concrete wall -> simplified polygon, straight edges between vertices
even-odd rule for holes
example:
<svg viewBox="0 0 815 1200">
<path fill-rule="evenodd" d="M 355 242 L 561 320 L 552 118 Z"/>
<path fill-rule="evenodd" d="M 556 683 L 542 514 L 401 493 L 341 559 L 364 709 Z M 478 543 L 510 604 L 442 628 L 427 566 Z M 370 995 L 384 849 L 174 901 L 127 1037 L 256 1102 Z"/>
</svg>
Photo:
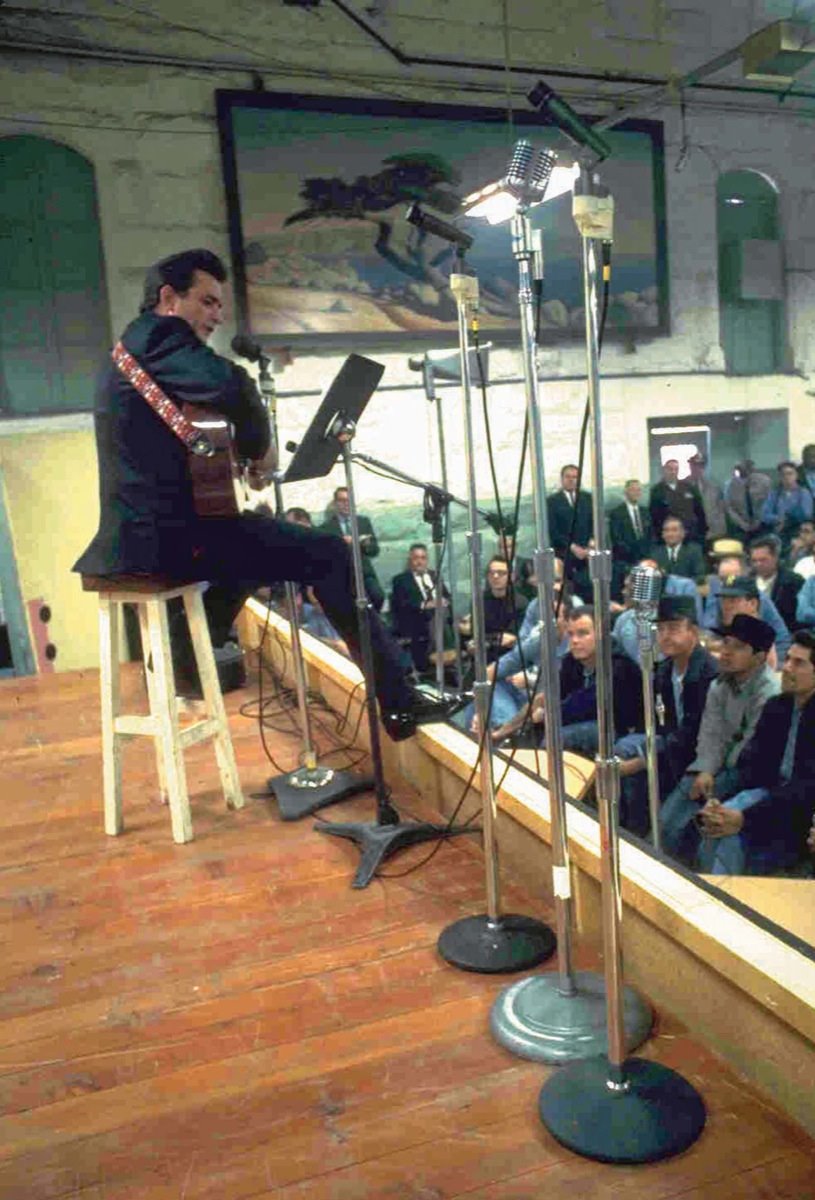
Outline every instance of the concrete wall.
<svg viewBox="0 0 815 1200">
<path fill-rule="evenodd" d="M 609 343 L 604 354 L 603 421 L 606 484 L 617 487 L 628 475 L 648 476 L 647 418 L 715 411 L 789 410 L 790 453 L 814 437 L 808 378 L 815 359 L 810 333 L 815 306 L 815 239 L 809 234 L 815 199 L 810 170 L 815 134 L 808 120 L 779 106 L 762 115 L 690 105 L 688 154 L 682 171 L 675 171 L 682 137 L 675 109 L 652 114 L 664 118 L 672 335 L 627 346 Z M 91 159 L 96 172 L 112 329 L 117 332 L 136 312 L 144 268 L 161 254 L 199 243 L 227 255 L 226 215 L 213 96 L 215 87 L 236 86 L 236 79 L 173 69 L 107 65 L 9 54 L 0 68 L 0 89 L 7 98 L 0 121 L 0 137 L 24 132 L 65 142 Z M 752 378 L 724 378 L 718 327 L 715 190 L 717 172 L 737 168 L 761 169 L 778 185 L 787 267 L 789 361 L 800 374 Z M 16 529 L 28 531 L 16 543 L 24 589 L 39 586 L 72 610 L 57 667 L 88 665 L 96 659 L 93 603 L 64 588 L 60 574 L 94 529 L 97 516 L 88 427 L 70 433 L 69 455 L 52 442 L 57 497 L 70 494 L 71 505 L 52 504 L 47 533 L 35 516 L 44 504 L 40 486 L 26 470 L 16 467 L 12 519 Z M 402 342 L 396 350 L 375 355 L 387 364 L 383 385 L 366 414 L 355 446 L 419 477 L 438 478 L 434 411 L 406 363 L 411 348 Z M 547 481 L 552 484 L 561 463 L 575 459 L 585 396 L 583 351 L 570 344 L 540 351 Z M 515 492 L 524 408 L 518 352 L 509 348 L 493 354 L 492 378 L 516 381 L 492 388 L 489 401 L 499 487 L 505 497 Z M 342 356 L 299 356 L 278 375 L 281 440 L 298 439 Z M 375 514 L 404 507 L 406 527 L 414 522 L 418 495 L 359 470 L 357 483 L 361 506 Z M 467 484 L 460 400 L 455 388 L 442 390 L 452 490 L 464 495 Z M 38 462 L 47 424 L 34 422 L 10 444 L 0 440 L 2 462 Z M 287 498 L 319 515 L 340 477 L 336 470 L 329 479 L 290 487 Z M 478 491 L 489 508 L 490 485 L 479 402 L 476 421 Z M 266 86 L 297 90 L 298 80 L 266 74 Z M 214 346 L 224 351 L 234 330 L 230 312 Z M 452 92 L 428 96 L 426 86 L 420 99 L 466 100 Z M 408 99 L 412 88 L 402 78 L 394 92 Z M 311 80 L 301 90 L 315 91 Z"/>
</svg>

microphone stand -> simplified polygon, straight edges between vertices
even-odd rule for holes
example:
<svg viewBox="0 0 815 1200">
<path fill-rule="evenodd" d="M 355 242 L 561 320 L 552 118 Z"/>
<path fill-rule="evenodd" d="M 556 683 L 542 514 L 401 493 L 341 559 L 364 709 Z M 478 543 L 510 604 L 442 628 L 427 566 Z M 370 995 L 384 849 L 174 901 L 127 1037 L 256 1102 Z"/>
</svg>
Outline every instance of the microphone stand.
<svg viewBox="0 0 815 1200">
<path fill-rule="evenodd" d="M 444 526 L 448 523 L 449 505 L 456 504 L 466 508 L 467 503 L 449 492 L 446 487 L 422 481 L 384 462 L 364 453 L 356 452 L 352 454 L 352 461 L 370 466 L 394 479 L 418 488 L 424 492 L 424 519 L 431 524 L 435 556 L 436 582 L 436 600 L 443 599 L 443 586 L 441 570 L 443 556 Z M 441 698 L 446 694 L 443 654 L 444 628 L 444 606 L 437 603 L 434 614 L 434 633 L 437 659 L 436 666 L 437 691 Z M 477 513 L 487 520 L 492 515 L 478 508 Z M 452 593 L 454 582 L 450 563 L 450 588 Z M 451 618 L 455 620 L 452 598 L 450 604 Z M 460 643 L 457 637 L 457 652 L 460 653 Z"/>
<path fill-rule="evenodd" d="M 301 766 L 290 772 L 268 778 L 267 787 L 277 801 L 281 818 L 288 821 L 300 819 L 356 793 L 369 790 L 373 784 L 373 779 L 350 772 L 319 766 L 312 738 L 308 706 L 307 678 L 300 638 L 297 604 L 297 592 L 293 581 L 285 581 L 286 611 L 290 626 L 291 644 L 300 729 L 302 741 Z M 269 369 L 271 360 L 260 352 L 259 359 L 259 387 L 269 417 L 271 441 L 277 460 L 279 448 L 275 383 Z M 281 521 L 285 512 L 281 481 L 275 476 L 274 483 L 276 516 Z"/>
<path fill-rule="evenodd" d="M 457 585 L 454 539 L 449 523 L 449 507 L 445 512 L 446 534 L 446 551 L 447 555 L 450 597 L 449 606 L 454 640 L 457 689 L 462 687 L 463 675 L 460 632 L 458 628 L 456 595 Z M 433 367 L 425 358 L 422 366 L 423 380 L 426 398 L 435 406 L 436 410 L 442 489 L 448 492 L 448 481 L 443 413 L 441 399 L 436 393 Z M 439 643 L 439 631 L 437 626 L 436 633 L 436 672 L 437 686 L 440 692 L 444 690 L 443 637 Z M 444 551 L 440 555 L 437 548 L 435 554 L 435 566 L 438 580 L 441 580 L 441 561 Z M 438 546 L 434 532 L 434 547 Z"/>
<path fill-rule="evenodd" d="M 339 440 L 344 467 L 349 504 L 349 519 L 351 529 L 355 600 L 359 624 L 362 670 L 365 683 L 366 705 L 377 808 L 376 823 L 339 823 L 315 821 L 314 830 L 353 841 L 361 850 L 361 859 L 352 883 L 352 888 L 361 889 L 368 885 L 384 859 L 403 847 L 478 831 L 468 826 L 440 826 L 423 822 L 401 822 L 397 811 L 390 802 L 390 791 L 385 782 L 375 688 L 374 666 L 370 624 L 370 607 L 365 588 L 358 518 L 353 480 L 351 443 L 356 431 L 356 423 L 341 411 L 334 417 L 329 434 Z"/>
<path fill-rule="evenodd" d="M 656 598 L 638 599 L 635 592 L 641 584 L 638 578 L 633 584 L 642 681 L 645 728 L 645 750 L 648 786 L 648 799 L 652 840 L 655 850 L 661 850 L 660 818 L 660 798 L 656 735 L 654 691 L 654 673 L 655 661 L 654 644 L 656 609 Z M 652 568 L 643 567 L 634 569 L 643 574 L 642 586 L 650 588 L 650 576 L 656 577 L 654 585 L 655 590 L 661 580 L 661 574 Z"/>
<path fill-rule="evenodd" d="M 438 949 L 442 957 L 454 966 L 481 973 L 498 973 L 522 970 L 545 961 L 555 950 L 555 936 L 548 926 L 533 918 L 515 914 L 500 914 L 500 881 L 496 835 L 497 806 L 493 766 L 493 747 L 489 721 L 491 688 L 486 676 L 483 583 L 481 569 L 481 537 L 478 531 L 468 331 L 477 307 L 479 281 L 473 276 L 463 274 L 463 263 L 459 254 L 460 272 L 450 276 L 450 286 L 457 303 L 464 415 L 465 449 L 468 484 L 470 573 L 475 672 L 474 697 L 480 732 L 480 774 L 487 909 L 486 914 L 464 918 L 446 927 L 438 938 Z"/>
<path fill-rule="evenodd" d="M 552 876 L 558 948 L 558 975 L 549 973 L 520 980 L 500 993 L 491 1012 L 491 1031 L 497 1041 L 519 1056 L 550 1063 L 561 1063 L 600 1054 L 607 1044 L 604 1025 L 605 997 L 602 977 L 593 972 L 573 972 L 571 938 L 571 873 L 566 822 L 566 793 L 564 777 L 562 727 L 559 701 L 560 677 L 557 650 L 558 639 L 554 588 L 555 556 L 550 537 L 546 492 L 541 411 L 536 359 L 534 281 L 542 278 L 542 250 L 530 226 L 529 204 L 523 199 L 512 221 L 512 251 L 518 265 L 522 345 L 536 538 L 535 566 L 540 617 L 543 625 L 540 646 L 540 667 L 543 684 L 548 786 L 552 837 Z M 630 988 L 625 995 L 626 1038 L 632 1048 L 644 1040 L 651 1027 L 651 1013 Z"/>
<path fill-rule="evenodd" d="M 594 536 L 596 549 L 590 552 L 597 645 L 596 671 L 598 720 L 597 790 L 600 825 L 603 942 L 606 979 L 608 1054 L 566 1065 L 546 1082 L 539 1095 L 540 1118 L 556 1139 L 576 1152 L 601 1161 L 635 1163 L 660 1160 L 683 1151 L 698 1138 L 705 1124 L 705 1106 L 699 1094 L 681 1075 L 653 1061 L 626 1057 L 623 999 L 621 933 L 622 900 L 620 882 L 618 816 L 619 790 L 619 761 L 613 754 L 614 741 L 610 620 L 611 557 L 608 550 L 603 505 L 603 467 L 600 401 L 597 286 L 603 239 L 611 241 L 611 202 L 595 193 L 596 180 L 584 161 L 580 173 L 580 194 L 574 194 L 574 215 L 581 235 L 589 402 L 590 406 Z"/>
</svg>

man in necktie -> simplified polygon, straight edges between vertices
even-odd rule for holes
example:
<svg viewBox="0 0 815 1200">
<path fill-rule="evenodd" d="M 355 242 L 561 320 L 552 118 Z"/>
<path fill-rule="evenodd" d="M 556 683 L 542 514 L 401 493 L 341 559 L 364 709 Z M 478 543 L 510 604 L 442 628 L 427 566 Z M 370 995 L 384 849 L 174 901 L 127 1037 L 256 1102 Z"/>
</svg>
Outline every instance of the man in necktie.
<svg viewBox="0 0 815 1200">
<path fill-rule="evenodd" d="M 360 535 L 360 545 L 363 563 L 363 572 L 367 596 L 374 608 L 378 611 L 382 609 L 384 602 L 384 593 L 372 561 L 379 553 L 379 545 L 369 517 L 358 514 L 357 518 Z M 336 487 L 333 496 L 332 505 L 322 530 L 340 537 L 350 546 L 351 540 L 350 504 L 347 487 Z"/>
<path fill-rule="evenodd" d="M 642 484 L 638 479 L 630 479 L 624 484 L 624 501 L 609 512 L 609 529 L 613 564 L 612 583 L 612 599 L 618 603 L 622 602 L 623 596 L 622 592 L 624 580 L 630 568 L 648 555 L 651 546 L 650 529 L 650 519 L 647 509 L 641 506 Z"/>
<path fill-rule="evenodd" d="M 434 572 L 429 570 L 427 547 L 422 543 L 415 543 L 410 546 L 405 571 L 393 577 L 391 584 L 391 620 L 394 634 L 402 641 L 409 653 L 414 669 L 420 673 L 428 669 L 432 634 L 432 626 L 436 605 L 437 580 Z M 444 596 L 441 603 L 446 603 Z"/>
<path fill-rule="evenodd" d="M 578 467 L 573 464 L 568 464 L 561 469 L 561 489 L 547 497 L 547 505 L 551 540 L 557 557 L 563 560 L 566 578 L 570 580 L 576 593 L 585 600 L 590 600 L 592 592 L 588 572 L 588 555 L 593 535 L 593 522 L 591 494 L 578 488 Z"/>
<path fill-rule="evenodd" d="M 684 523 L 677 516 L 667 516 L 663 523 L 662 530 L 662 544 L 655 547 L 651 555 L 666 575 L 673 574 L 692 579 L 698 584 L 704 579 L 705 573 L 704 557 L 701 548 L 695 543 L 685 541 Z"/>
</svg>

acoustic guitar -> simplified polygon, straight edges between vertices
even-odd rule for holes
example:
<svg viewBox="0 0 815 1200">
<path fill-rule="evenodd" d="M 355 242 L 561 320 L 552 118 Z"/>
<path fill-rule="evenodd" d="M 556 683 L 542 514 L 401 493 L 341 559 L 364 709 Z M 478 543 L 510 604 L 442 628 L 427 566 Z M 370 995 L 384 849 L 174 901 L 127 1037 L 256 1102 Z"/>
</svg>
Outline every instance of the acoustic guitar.
<svg viewBox="0 0 815 1200">
<path fill-rule="evenodd" d="M 212 449 L 210 455 L 190 452 L 188 460 L 196 514 L 200 517 L 233 517 L 256 504 L 256 491 L 262 488 L 270 481 L 268 473 L 273 465 L 269 454 L 264 461 L 266 472 L 260 471 L 256 465 L 238 457 L 235 447 L 232 423 L 215 409 L 199 404 L 183 404 L 182 411 L 184 418 L 205 436 Z"/>
</svg>

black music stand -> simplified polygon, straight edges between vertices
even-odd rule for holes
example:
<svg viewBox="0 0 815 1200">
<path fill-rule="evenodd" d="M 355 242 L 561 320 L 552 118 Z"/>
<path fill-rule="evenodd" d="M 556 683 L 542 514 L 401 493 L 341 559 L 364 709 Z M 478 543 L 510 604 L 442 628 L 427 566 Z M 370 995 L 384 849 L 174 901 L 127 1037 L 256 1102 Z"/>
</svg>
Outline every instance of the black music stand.
<svg viewBox="0 0 815 1200">
<path fill-rule="evenodd" d="M 346 360 L 328 391 L 286 470 L 280 476 L 282 482 L 300 481 L 328 475 L 340 455 L 343 459 L 348 493 L 357 614 L 359 622 L 360 642 L 377 810 L 377 822 L 351 823 L 315 822 L 315 830 L 354 841 L 360 849 L 361 860 L 351 886 L 360 889 L 368 885 L 382 861 L 403 847 L 429 841 L 477 831 L 471 827 L 436 826 L 430 823 L 400 821 L 398 812 L 390 803 L 390 792 L 385 783 L 376 702 L 370 620 L 371 612 L 365 591 L 358 520 L 353 482 L 351 441 L 356 431 L 356 425 L 384 371 L 383 365 L 353 353 Z"/>
</svg>

